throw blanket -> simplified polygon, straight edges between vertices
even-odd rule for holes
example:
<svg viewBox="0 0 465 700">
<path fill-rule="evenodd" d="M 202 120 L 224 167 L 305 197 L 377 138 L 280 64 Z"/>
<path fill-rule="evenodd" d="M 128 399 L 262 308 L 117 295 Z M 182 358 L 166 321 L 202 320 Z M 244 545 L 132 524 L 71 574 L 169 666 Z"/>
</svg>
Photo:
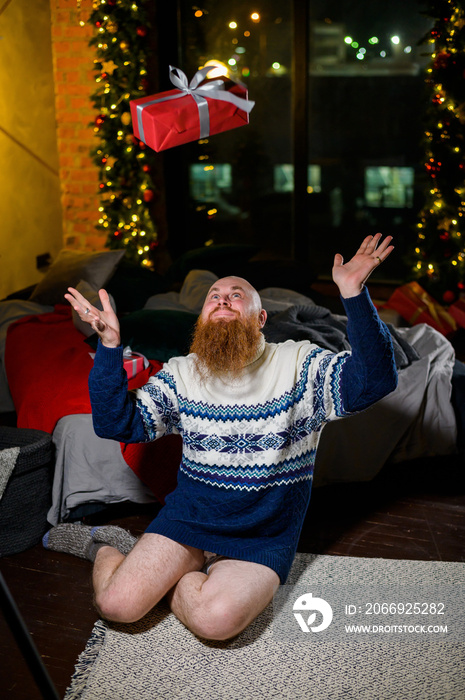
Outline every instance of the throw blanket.
<svg viewBox="0 0 465 700">
<path fill-rule="evenodd" d="M 83 336 L 73 325 L 71 306 L 57 306 L 52 313 L 25 316 L 12 324 L 8 330 L 5 357 L 5 365 L 10 391 L 17 411 L 17 427 L 38 429 L 52 434 L 58 421 L 66 415 L 91 414 L 91 408 L 88 390 L 88 376 L 93 363 L 89 348 Z M 180 458 L 180 446 L 177 440 L 162 441 L 141 445 L 121 445 L 124 460 L 144 483 L 157 484 L 155 496 L 163 502 L 164 496 L 172 490 L 176 483 L 176 473 Z M 129 389 L 135 389 L 141 386 L 163 366 L 157 360 L 149 360 L 150 366 L 129 380 Z M 153 465 L 159 465 L 159 474 L 153 474 Z M 167 460 L 174 468 L 164 470 Z M 151 468 L 150 479 L 147 472 Z"/>
</svg>

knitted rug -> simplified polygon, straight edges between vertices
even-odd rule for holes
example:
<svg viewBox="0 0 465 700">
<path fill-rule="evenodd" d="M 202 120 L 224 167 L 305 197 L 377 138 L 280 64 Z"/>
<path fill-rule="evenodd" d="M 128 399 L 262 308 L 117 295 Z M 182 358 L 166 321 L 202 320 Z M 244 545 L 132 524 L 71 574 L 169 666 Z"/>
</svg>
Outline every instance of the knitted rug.
<svg viewBox="0 0 465 700">
<path fill-rule="evenodd" d="M 465 563 L 406 561 L 298 554 L 286 586 L 280 587 L 278 598 L 239 636 L 227 642 L 210 642 L 195 638 L 162 603 L 141 621 L 130 625 L 109 624 L 99 619 L 84 652 L 80 656 L 65 700 L 220 700 L 266 700 L 270 698 L 296 700 L 457 700 L 465 698 Z M 387 634 L 346 634 L 336 618 L 347 614 L 346 622 L 382 623 Z M 449 634 L 413 633 L 417 625 L 447 623 Z M 321 622 L 320 613 L 326 614 L 329 601 L 334 612 L 333 621 L 325 631 L 313 633 L 311 626 Z M 309 594 L 313 595 L 313 614 L 307 618 L 308 608 L 297 625 L 297 616 Z M 413 608 L 411 591 L 422 607 Z M 394 622 L 398 622 L 404 631 L 394 632 Z M 332 628 L 336 631 L 324 636 Z"/>
</svg>

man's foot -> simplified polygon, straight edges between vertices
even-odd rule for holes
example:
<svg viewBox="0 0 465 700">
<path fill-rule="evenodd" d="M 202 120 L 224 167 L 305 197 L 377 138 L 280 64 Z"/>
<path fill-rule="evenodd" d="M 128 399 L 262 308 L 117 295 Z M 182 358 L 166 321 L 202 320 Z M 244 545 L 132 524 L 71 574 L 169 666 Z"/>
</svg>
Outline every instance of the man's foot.
<svg viewBox="0 0 465 700">
<path fill-rule="evenodd" d="M 126 555 L 131 551 L 138 539 L 132 535 L 129 531 L 117 526 L 105 525 L 107 526 L 97 526 L 92 528 L 92 535 L 93 541 L 97 544 L 103 544 L 111 546 L 117 549 L 123 554 Z"/>
<path fill-rule="evenodd" d="M 126 556 L 133 547 L 137 540 L 131 533 L 117 526 L 89 526 L 79 523 L 61 523 L 54 527 L 45 534 L 42 541 L 45 548 L 50 550 L 68 553 L 90 561 L 94 561 L 99 548 L 106 545 L 114 547 Z"/>
</svg>

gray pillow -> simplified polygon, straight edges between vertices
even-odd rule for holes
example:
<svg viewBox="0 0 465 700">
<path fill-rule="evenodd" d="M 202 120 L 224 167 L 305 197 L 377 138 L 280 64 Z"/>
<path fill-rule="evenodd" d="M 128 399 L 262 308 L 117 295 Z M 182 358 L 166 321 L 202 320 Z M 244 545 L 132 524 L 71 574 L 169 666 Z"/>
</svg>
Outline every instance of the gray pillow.
<svg viewBox="0 0 465 700">
<path fill-rule="evenodd" d="M 81 280 L 75 288 L 79 292 L 83 295 L 92 306 L 94 306 L 100 310 L 102 310 L 102 305 L 98 294 L 98 290 L 94 288 L 84 280 Z M 76 329 L 88 337 L 95 333 L 95 332 L 89 323 L 82 321 L 77 312 L 73 308 L 72 313 L 72 317 L 73 323 Z M 113 297 L 109 295 L 110 303 L 116 314 L 116 306 Z"/>
<path fill-rule="evenodd" d="M 52 306 L 65 303 L 64 296 L 69 286 L 75 287 L 82 280 L 88 282 L 95 290 L 103 287 L 113 274 L 117 266 L 125 254 L 125 250 L 92 253 L 63 249 L 40 282 L 36 286 L 29 299 L 37 303 Z"/>
</svg>

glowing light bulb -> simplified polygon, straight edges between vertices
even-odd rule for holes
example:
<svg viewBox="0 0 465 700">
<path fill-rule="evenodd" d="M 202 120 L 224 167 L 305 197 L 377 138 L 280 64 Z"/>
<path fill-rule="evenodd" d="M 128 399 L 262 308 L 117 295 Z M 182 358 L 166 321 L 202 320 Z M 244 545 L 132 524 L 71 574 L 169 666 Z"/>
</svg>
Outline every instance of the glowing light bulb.
<svg viewBox="0 0 465 700">
<path fill-rule="evenodd" d="M 228 67 L 223 63 L 217 60 L 213 59 L 205 62 L 205 67 L 212 66 L 212 70 L 208 72 L 207 77 L 210 79 L 217 78 L 223 76 L 227 76 L 229 73 Z"/>
</svg>

